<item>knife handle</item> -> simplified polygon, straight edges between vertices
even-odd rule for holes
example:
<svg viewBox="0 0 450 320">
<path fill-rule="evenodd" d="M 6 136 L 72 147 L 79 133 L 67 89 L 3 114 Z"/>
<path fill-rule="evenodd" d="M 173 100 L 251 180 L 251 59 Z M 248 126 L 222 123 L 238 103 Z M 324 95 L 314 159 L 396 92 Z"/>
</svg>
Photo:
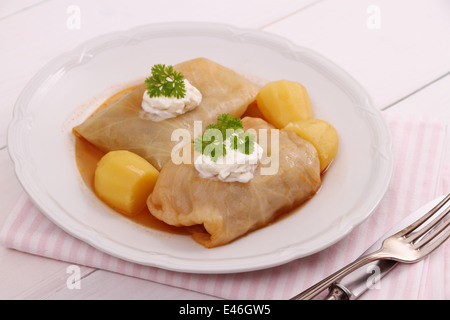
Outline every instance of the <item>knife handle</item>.
<svg viewBox="0 0 450 320">
<path fill-rule="evenodd" d="M 343 289 L 336 285 L 332 285 L 329 289 L 329 293 L 328 294 L 323 300 L 350 300 L 350 297 L 348 293 L 343 290 Z"/>
<path fill-rule="evenodd" d="M 311 299 L 315 297 L 326 289 L 331 285 L 353 271 L 369 263 L 384 257 L 381 250 L 379 250 L 369 255 L 362 256 L 346 266 L 312 286 L 308 289 L 290 299 L 291 300 L 306 300 Z"/>
</svg>

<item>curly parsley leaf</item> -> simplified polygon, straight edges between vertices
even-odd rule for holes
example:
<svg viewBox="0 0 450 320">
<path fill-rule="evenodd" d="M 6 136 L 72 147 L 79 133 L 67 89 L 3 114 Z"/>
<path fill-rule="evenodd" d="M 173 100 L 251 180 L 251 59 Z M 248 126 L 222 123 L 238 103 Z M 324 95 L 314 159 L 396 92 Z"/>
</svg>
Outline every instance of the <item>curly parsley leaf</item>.
<svg viewBox="0 0 450 320">
<path fill-rule="evenodd" d="M 247 155 L 251 154 L 254 150 L 255 136 L 247 132 L 243 132 L 243 126 L 240 118 L 235 118 L 230 114 L 220 114 L 217 119 L 217 124 L 211 124 L 207 126 L 204 134 L 197 137 L 194 141 L 194 149 L 198 152 L 200 152 L 204 155 L 209 155 L 214 162 L 221 156 L 226 156 L 226 146 L 225 141 L 229 139 L 231 148 Z"/>
<path fill-rule="evenodd" d="M 157 64 L 152 67 L 152 75 L 145 80 L 147 87 L 147 92 L 151 98 L 163 96 L 168 97 L 174 97 L 178 99 L 182 98 L 186 95 L 185 84 L 183 80 L 184 78 L 183 73 L 175 71 L 171 65 L 166 66 L 165 64 Z"/>
<path fill-rule="evenodd" d="M 215 163 L 219 157 L 226 155 L 226 148 L 221 131 L 216 128 L 208 126 L 204 134 L 197 137 L 194 141 L 194 150 L 201 153 L 205 155 L 209 155 Z"/>
<path fill-rule="evenodd" d="M 231 146 L 239 151 L 244 154 L 251 155 L 254 151 L 255 137 L 254 135 L 247 132 L 242 131 L 237 133 L 237 135 L 233 136 L 233 140 Z"/>
</svg>

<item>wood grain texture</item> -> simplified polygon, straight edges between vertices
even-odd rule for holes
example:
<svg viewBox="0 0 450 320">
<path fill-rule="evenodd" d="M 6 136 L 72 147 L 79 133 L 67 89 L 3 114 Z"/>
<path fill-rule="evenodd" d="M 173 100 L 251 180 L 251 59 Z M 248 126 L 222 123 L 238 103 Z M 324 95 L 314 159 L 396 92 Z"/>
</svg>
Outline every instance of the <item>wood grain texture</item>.
<svg viewBox="0 0 450 320">
<path fill-rule="evenodd" d="M 41 3 L 46 0 L 21 0 L 19 1 L 15 0 L 2 0 L 0 3 L 0 20 L 4 19 L 15 14 L 18 14 L 33 7 L 34 6 L 41 4 Z"/>
<path fill-rule="evenodd" d="M 99 270 L 81 280 L 81 285 L 80 289 L 69 289 L 65 286 L 46 297 L 49 300 L 83 300 L 87 299 L 92 300 L 175 300 L 181 299 L 184 300 L 217 300 L 216 297 L 203 294 L 174 287 L 167 291 L 167 286 L 158 283 L 121 275 L 101 270 Z"/>
<path fill-rule="evenodd" d="M 98 0 L 94 1 L 84 0 L 73 1 L 69 0 L 52 0 L 39 3 L 26 10 L 19 10 L 18 14 L 9 15 L 0 20 L 0 41 L 2 45 L 0 56 L 0 114 L 0 147 L 6 145 L 6 131 L 17 98 L 26 84 L 44 65 L 57 56 L 94 37 L 114 31 L 124 30 L 144 24 L 179 21 L 194 21 L 224 23 L 244 28 L 258 28 L 289 15 L 293 11 L 297 11 L 315 1 L 313 0 L 281 0 L 273 7 L 273 1 L 262 0 L 237 1 L 239 0 L 221 1 L 216 0 L 210 1 L 201 0 L 185 1 L 150 1 L 138 0 L 124 1 Z M 73 8 L 79 10 L 79 25 L 71 18 L 75 15 Z"/>
<path fill-rule="evenodd" d="M 450 43 L 448 39 L 450 32 L 450 2 L 443 0 L 429 1 L 426 5 L 420 0 L 399 0 L 395 1 L 383 0 L 374 1 L 368 0 L 342 0 L 340 1 L 324 1 L 263 29 L 266 31 L 281 35 L 300 45 L 313 49 L 339 65 L 348 72 L 365 87 L 377 107 L 381 109 L 438 78 L 450 71 Z M 379 29 L 372 26 L 371 21 L 378 14 L 367 10 L 374 5 L 379 8 Z"/>
<path fill-rule="evenodd" d="M 0 5 L 0 93 L 0 223 L 0 228 L 23 191 L 14 173 L 14 169 L 6 147 L 6 132 L 16 99 L 25 85 L 38 70 L 56 56 L 91 38 L 111 31 L 128 29 L 142 24 L 173 21 L 204 21 L 231 24 L 238 27 L 259 29 L 282 36 L 299 45 L 313 49 L 338 64 L 363 85 L 372 97 L 377 108 L 404 114 L 424 115 L 436 118 L 450 126 L 450 40 L 450 2 L 446 0 L 425 1 L 421 0 L 339 0 L 280 0 L 275 3 L 271 0 L 222 1 L 216 0 L 169 1 L 117 0 L 1 0 Z M 69 264 L 0 247 L 0 299 L 216 299 L 198 293 L 104 271 L 80 266 L 82 277 L 80 290 L 69 290 L 66 284 Z M 80 28 L 70 29 L 67 24 L 70 14 L 67 9 L 74 4 L 80 9 Z M 377 11 L 367 10 L 372 5 L 379 9 L 379 28 L 375 27 Z M 450 145 L 445 158 L 450 161 Z"/>
</svg>

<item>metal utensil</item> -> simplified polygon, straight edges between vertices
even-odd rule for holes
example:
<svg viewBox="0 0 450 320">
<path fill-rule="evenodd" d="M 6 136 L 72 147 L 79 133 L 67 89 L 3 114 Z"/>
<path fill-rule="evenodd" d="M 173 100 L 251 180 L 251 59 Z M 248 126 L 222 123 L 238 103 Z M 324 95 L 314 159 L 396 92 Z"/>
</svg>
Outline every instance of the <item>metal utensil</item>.
<svg viewBox="0 0 450 320">
<path fill-rule="evenodd" d="M 450 206 L 445 209 L 434 218 L 434 216 L 450 199 L 450 193 L 447 196 L 423 216 L 419 219 L 407 227 L 387 238 L 382 243 L 381 248 L 376 251 L 362 256 L 333 274 L 319 282 L 303 292 L 290 299 L 295 300 L 312 299 L 343 277 L 367 264 L 379 260 L 394 261 L 405 263 L 414 263 L 419 261 L 432 252 L 450 237 L 450 230 L 445 230 L 450 224 L 450 219 L 440 223 L 450 211 Z"/>
<path fill-rule="evenodd" d="M 378 285 L 382 278 L 400 263 L 393 260 L 376 260 L 350 273 L 330 286 L 328 294 L 323 300 L 351 300 L 358 299 L 363 293 L 377 285 Z M 441 196 L 432 200 L 404 218 L 394 226 L 368 248 L 361 256 L 363 256 L 374 252 L 380 248 L 384 239 L 400 231 L 428 212 L 432 208 L 442 200 L 445 196 Z"/>
</svg>

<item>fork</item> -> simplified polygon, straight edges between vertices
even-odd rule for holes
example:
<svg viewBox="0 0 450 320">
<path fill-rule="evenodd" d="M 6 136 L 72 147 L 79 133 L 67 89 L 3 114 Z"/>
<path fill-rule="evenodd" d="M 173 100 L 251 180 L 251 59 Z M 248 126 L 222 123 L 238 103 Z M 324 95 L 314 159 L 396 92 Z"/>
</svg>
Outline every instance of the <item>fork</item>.
<svg viewBox="0 0 450 320">
<path fill-rule="evenodd" d="M 308 289 L 290 299 L 291 300 L 305 300 L 313 298 L 325 290 L 332 284 L 353 271 L 367 264 L 376 260 L 392 260 L 404 263 L 414 263 L 421 260 L 436 249 L 450 237 L 450 229 L 445 231 L 450 224 L 450 219 L 439 224 L 446 216 L 450 211 L 450 205 L 434 218 L 434 216 L 450 199 L 450 193 L 444 199 L 422 217 L 407 227 L 384 240 L 380 249 L 370 254 L 361 257 L 317 283 Z"/>
</svg>

